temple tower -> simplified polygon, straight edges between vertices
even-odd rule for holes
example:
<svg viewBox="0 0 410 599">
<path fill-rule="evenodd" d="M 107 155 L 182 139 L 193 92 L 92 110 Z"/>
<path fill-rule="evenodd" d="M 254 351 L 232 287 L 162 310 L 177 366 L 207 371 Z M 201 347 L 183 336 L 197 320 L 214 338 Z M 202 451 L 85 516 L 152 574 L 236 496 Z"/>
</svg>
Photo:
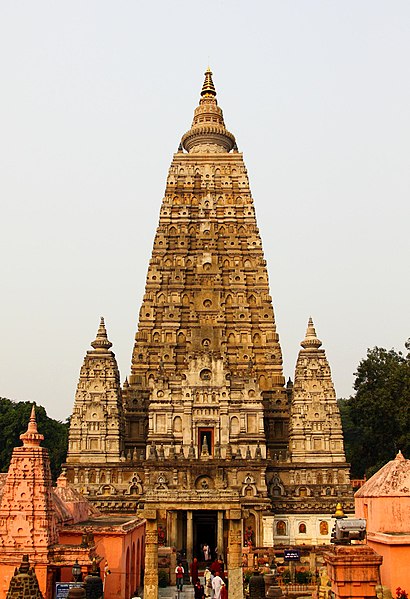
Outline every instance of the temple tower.
<svg viewBox="0 0 410 599">
<path fill-rule="evenodd" d="M 67 463 L 81 463 L 88 464 L 118 462 L 124 447 L 124 420 L 119 373 L 114 353 L 110 349 L 112 344 L 108 339 L 104 320 L 102 317 L 96 338 L 92 343 L 93 350 L 87 351 L 80 373 L 80 377 L 76 394 L 74 408 L 70 424 L 69 441 L 69 447 Z"/>
<path fill-rule="evenodd" d="M 184 135 L 170 167 L 150 264 L 132 359 L 131 374 L 124 395 L 129 423 L 127 445 L 130 449 L 141 444 L 141 407 L 149 400 L 148 423 L 148 443 L 162 443 L 166 454 L 178 445 L 186 455 L 191 446 L 196 457 L 203 452 L 225 456 L 231 452 L 245 454 L 249 448 L 253 457 L 258 446 L 266 457 L 266 447 L 285 451 L 287 442 L 288 407 L 282 370 L 282 357 L 268 284 L 268 277 L 247 174 L 242 155 L 237 149 L 234 136 L 225 127 L 222 111 L 218 105 L 211 72 L 208 68 L 190 131 Z"/>
<path fill-rule="evenodd" d="M 303 462 L 313 464 L 330 465 L 336 463 L 345 466 L 342 425 L 329 365 L 324 351 L 321 347 L 322 343 L 317 337 L 313 322 L 310 317 L 305 338 L 301 343 L 302 349 L 299 353 L 296 366 L 291 411 L 291 422 L 289 440 L 293 462 Z"/>
<path fill-rule="evenodd" d="M 27 431 L 19 437 L 23 442 L 23 446 L 14 448 L 0 505 L 0 562 L 5 567 L 0 580 L 0 596 L 5 596 L 14 567 L 20 564 L 22 554 L 28 555 L 32 564 L 36 567 L 37 578 L 43 590 L 47 589 L 51 592 L 51 581 L 47 566 L 50 562 L 50 552 L 53 546 L 58 543 L 57 523 L 52 501 L 52 482 L 48 452 L 46 448 L 41 447 L 40 444 L 44 437 L 38 433 L 34 407 L 33 405 Z"/>
<path fill-rule="evenodd" d="M 349 466 L 345 459 L 341 421 L 329 365 L 321 342 L 318 338 L 311 318 L 310 317 L 305 337 L 302 342 L 296 365 L 294 383 L 289 389 L 291 397 L 291 408 L 289 432 L 289 459 L 286 463 L 276 462 L 274 466 L 270 489 L 275 515 L 272 519 L 275 541 L 285 543 L 319 543 L 328 542 L 332 521 L 331 515 L 337 501 L 341 501 L 348 512 L 353 509 L 352 490 L 349 480 Z"/>
<path fill-rule="evenodd" d="M 241 558 L 243 545 L 271 546 L 275 543 L 329 542 L 331 516 L 337 496 L 347 511 L 353 506 L 342 442 L 340 422 L 329 367 L 311 323 L 297 366 L 295 384 L 284 385 L 282 358 L 263 251 L 246 169 L 233 134 L 226 129 L 211 73 L 208 68 L 190 130 L 184 134 L 170 166 L 151 257 L 131 362 L 131 372 L 120 391 L 118 372 L 103 323 L 82 368 L 70 430 L 67 477 L 103 511 L 128 511 L 140 508 L 147 522 L 146 569 L 147 598 L 156 597 L 157 587 L 158 542 L 200 558 L 203 543 L 229 560 L 230 597 L 242 597 Z M 289 423 L 291 407 L 295 422 Z"/>
</svg>

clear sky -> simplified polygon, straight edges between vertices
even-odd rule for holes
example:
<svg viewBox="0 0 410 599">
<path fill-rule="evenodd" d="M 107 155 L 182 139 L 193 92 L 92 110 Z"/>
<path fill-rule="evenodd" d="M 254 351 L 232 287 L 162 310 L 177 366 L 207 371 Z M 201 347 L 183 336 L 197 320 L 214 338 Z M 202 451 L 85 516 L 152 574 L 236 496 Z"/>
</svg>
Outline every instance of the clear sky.
<svg viewBox="0 0 410 599">
<path fill-rule="evenodd" d="M 133 339 L 169 164 L 183 133 L 189 129 L 207 65 L 211 66 L 226 125 L 234 133 L 247 165 L 270 278 L 270 284 L 284 358 L 284 376 L 293 376 L 297 352 L 311 314 L 329 359 L 338 396 L 350 396 L 357 363 L 373 345 L 401 349 L 410 332 L 409 302 L 410 94 L 410 2 L 406 0 L 283 0 L 131 1 L 77 0 L 63 1 L 1 0 L 0 5 L 0 204 L 1 208 L 0 263 L 0 396 L 42 403 L 52 417 L 64 419 L 71 413 L 80 366 L 103 314 L 123 380 L 129 373 Z"/>
</svg>

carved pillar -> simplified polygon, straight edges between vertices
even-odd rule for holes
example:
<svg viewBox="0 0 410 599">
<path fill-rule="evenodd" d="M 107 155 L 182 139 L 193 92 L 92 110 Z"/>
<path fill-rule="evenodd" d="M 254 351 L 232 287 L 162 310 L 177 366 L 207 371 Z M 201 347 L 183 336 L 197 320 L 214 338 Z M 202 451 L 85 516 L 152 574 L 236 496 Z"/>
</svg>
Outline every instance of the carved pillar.
<svg viewBox="0 0 410 599">
<path fill-rule="evenodd" d="M 189 564 L 192 562 L 193 556 L 193 515 L 191 510 L 187 510 L 187 537 L 186 541 L 187 553 L 187 560 Z"/>
<path fill-rule="evenodd" d="M 242 546 L 241 509 L 229 510 L 229 515 L 227 514 L 229 520 L 228 547 L 228 565 L 229 587 L 229 599 L 243 599 L 242 564 Z"/>
<path fill-rule="evenodd" d="M 171 547 L 177 547 L 177 511 L 167 511 L 167 521 L 168 527 L 167 533 L 168 545 Z"/>
<path fill-rule="evenodd" d="M 156 510 L 146 509 L 144 512 L 144 516 L 146 520 L 145 549 L 145 563 L 144 586 L 144 599 L 158 599 L 158 542 L 157 515 Z"/>
<path fill-rule="evenodd" d="M 218 554 L 222 556 L 224 558 L 223 534 L 223 520 L 224 512 L 220 510 L 218 511 L 217 532 L 217 542 Z"/>
</svg>

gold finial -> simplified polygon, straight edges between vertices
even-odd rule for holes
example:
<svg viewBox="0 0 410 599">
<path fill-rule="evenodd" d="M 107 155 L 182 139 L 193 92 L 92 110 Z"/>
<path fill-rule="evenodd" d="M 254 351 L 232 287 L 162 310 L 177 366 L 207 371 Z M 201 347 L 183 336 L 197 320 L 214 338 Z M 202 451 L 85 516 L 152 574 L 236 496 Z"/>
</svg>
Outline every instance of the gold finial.
<svg viewBox="0 0 410 599">
<path fill-rule="evenodd" d="M 205 73 L 205 78 L 204 83 L 202 87 L 201 94 L 202 98 L 204 96 L 210 96 L 214 97 L 216 96 L 216 92 L 214 84 L 212 78 L 212 74 L 213 74 L 209 66 L 208 67 Z"/>
<path fill-rule="evenodd" d="M 339 501 L 336 506 L 335 512 L 333 516 L 333 517 L 337 519 L 345 518 L 345 516 L 342 505 Z"/>
</svg>

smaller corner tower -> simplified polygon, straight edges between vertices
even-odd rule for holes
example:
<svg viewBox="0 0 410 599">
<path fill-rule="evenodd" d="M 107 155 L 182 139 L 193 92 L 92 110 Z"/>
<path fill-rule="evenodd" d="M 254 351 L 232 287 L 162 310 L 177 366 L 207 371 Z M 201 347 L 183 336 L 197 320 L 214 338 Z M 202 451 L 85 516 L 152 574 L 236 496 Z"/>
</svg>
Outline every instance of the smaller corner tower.
<svg viewBox="0 0 410 599">
<path fill-rule="evenodd" d="M 299 353 L 296 366 L 291 410 L 290 447 L 293 462 L 340 464 L 345 464 L 345 458 L 343 442 L 343 434 L 339 409 L 337 404 L 335 390 L 332 381 L 330 367 L 325 352 L 321 347 L 322 343 L 317 337 L 312 318 L 309 318 L 305 339 L 301 343 L 302 348 Z"/>
<path fill-rule="evenodd" d="M 47 565 L 50 561 L 50 553 L 53 547 L 58 541 L 57 522 L 52 500 L 52 482 L 48 450 L 40 446 L 44 436 L 38 433 L 34 406 L 33 406 L 27 430 L 20 438 L 23 442 L 22 446 L 14 448 L 0 505 L 0 596 L 4 598 L 14 568 L 20 564 L 23 552 L 36 567 L 40 585 L 44 589 L 48 588 Z"/>
<path fill-rule="evenodd" d="M 96 338 L 91 344 L 93 349 L 88 351 L 84 359 L 77 388 L 73 413 L 70 424 L 67 464 L 77 463 L 110 463 L 118 462 L 124 449 L 124 419 L 119 372 L 115 355 L 110 349 L 112 345 L 108 338 L 103 316 L 101 319 Z"/>
</svg>

